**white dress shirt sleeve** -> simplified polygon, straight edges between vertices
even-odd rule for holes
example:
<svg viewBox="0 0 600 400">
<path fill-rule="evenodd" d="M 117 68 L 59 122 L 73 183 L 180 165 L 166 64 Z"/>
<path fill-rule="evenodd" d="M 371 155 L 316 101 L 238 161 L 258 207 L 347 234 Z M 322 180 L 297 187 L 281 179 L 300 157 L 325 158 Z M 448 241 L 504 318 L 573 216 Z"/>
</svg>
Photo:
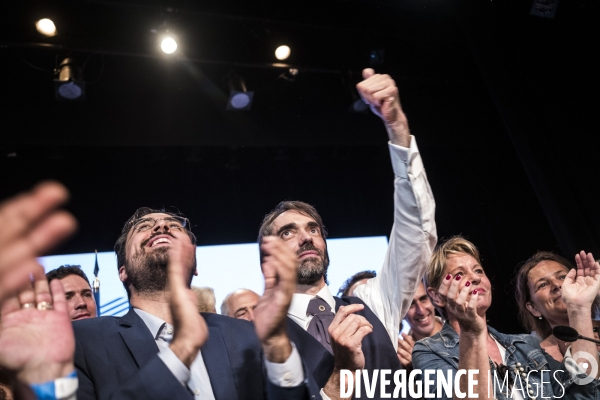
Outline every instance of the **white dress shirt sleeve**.
<svg viewBox="0 0 600 400">
<path fill-rule="evenodd" d="M 357 286 L 353 294 L 362 299 L 383 323 L 395 348 L 396 348 L 401 321 L 407 313 L 419 283 L 425 273 L 432 253 L 437 241 L 437 234 L 435 222 L 435 203 L 415 138 L 411 136 L 410 148 L 405 148 L 389 143 L 392 166 L 395 174 L 394 187 L 394 222 L 384 263 L 376 278 L 371 279 L 364 285 Z"/>
<path fill-rule="evenodd" d="M 264 362 L 269 381 L 275 385 L 282 387 L 295 387 L 301 385 L 304 381 L 304 371 L 300 355 L 294 343 L 291 341 L 292 351 L 287 360 L 283 363 L 273 363 L 265 359 Z"/>
</svg>

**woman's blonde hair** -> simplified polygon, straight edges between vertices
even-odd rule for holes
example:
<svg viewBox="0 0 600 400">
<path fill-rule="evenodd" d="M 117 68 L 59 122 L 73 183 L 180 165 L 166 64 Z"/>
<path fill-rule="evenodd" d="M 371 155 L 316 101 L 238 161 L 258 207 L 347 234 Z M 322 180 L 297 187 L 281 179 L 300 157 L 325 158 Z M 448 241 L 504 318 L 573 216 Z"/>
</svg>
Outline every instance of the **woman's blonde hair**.
<svg viewBox="0 0 600 400">
<path fill-rule="evenodd" d="M 430 287 L 437 291 L 441 283 L 444 276 L 444 270 L 449 256 L 459 254 L 466 254 L 471 256 L 476 259 L 479 264 L 481 264 L 479 252 L 475 245 L 463 237 L 459 235 L 450 238 L 443 242 L 438 244 L 434 250 L 431 258 L 427 272 L 423 278 L 423 282 L 426 289 Z M 443 319 L 447 320 L 448 316 L 443 308 L 438 307 L 432 299 L 432 301 Z"/>
</svg>

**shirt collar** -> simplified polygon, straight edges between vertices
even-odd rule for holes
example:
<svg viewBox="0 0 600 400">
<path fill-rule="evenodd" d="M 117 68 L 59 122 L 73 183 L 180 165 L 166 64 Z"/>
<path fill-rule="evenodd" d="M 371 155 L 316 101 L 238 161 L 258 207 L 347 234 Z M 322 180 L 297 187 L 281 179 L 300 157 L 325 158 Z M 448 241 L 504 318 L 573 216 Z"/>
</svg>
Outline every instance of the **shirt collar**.
<svg viewBox="0 0 600 400">
<path fill-rule="evenodd" d="M 336 305 L 335 300 L 330 291 L 326 284 L 316 295 L 310 295 L 306 294 L 294 293 L 290 307 L 287 313 L 297 318 L 302 320 L 306 320 L 307 316 L 306 312 L 310 301 L 311 300 L 317 297 L 321 298 L 326 301 L 331 308 L 332 312 L 335 313 L 335 307 Z"/>
<path fill-rule="evenodd" d="M 149 313 L 138 308 L 132 308 L 136 313 L 143 321 L 146 325 L 155 339 L 157 341 L 162 330 L 167 323 L 156 316 Z"/>
</svg>

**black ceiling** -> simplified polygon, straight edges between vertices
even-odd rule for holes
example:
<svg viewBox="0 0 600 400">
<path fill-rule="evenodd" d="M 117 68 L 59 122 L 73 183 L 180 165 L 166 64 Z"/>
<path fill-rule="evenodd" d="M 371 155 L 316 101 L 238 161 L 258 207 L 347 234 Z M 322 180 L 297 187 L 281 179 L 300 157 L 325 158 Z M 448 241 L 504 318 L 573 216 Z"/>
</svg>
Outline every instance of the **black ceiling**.
<svg viewBox="0 0 600 400">
<path fill-rule="evenodd" d="M 1 199 L 47 177 L 65 182 L 73 194 L 70 208 L 80 221 L 80 233 L 56 252 L 110 250 L 123 221 L 141 205 L 177 206 L 192 219 L 203 244 L 253 241 L 262 215 L 283 199 L 302 199 L 318 206 L 333 237 L 389 234 L 392 212 L 392 178 L 383 126 L 374 115 L 348 112 L 355 85 L 372 49 L 385 49 L 385 63 L 374 68 L 395 78 L 413 133 L 417 138 L 437 204 L 438 228 L 441 238 L 462 232 L 479 245 L 499 295 L 505 295 L 514 266 L 540 248 L 561 251 L 570 258 L 574 248 L 600 249 L 600 223 L 597 157 L 597 65 L 591 57 L 597 52 L 598 5 L 591 1 L 561 1 L 553 19 L 530 16 L 531 1 L 305 1 L 298 3 L 275 1 L 20 1 L 2 5 L 0 36 L 2 87 L 0 98 L 0 166 L 3 176 L 0 194 Z M 85 63 L 86 101 L 75 103 L 54 100 L 53 68 L 66 55 Z M 250 112 L 225 111 L 228 90 L 223 78 L 232 71 L 242 76 L 255 95 Z M 158 54 L 154 30 L 165 24 L 180 37 L 181 54 L 170 58 Z M 273 48 L 285 42 L 293 49 L 288 64 L 300 70 L 293 83 L 280 77 L 288 68 L 274 66 Z M 50 16 L 60 31 L 55 38 L 43 38 L 35 31 L 34 20 Z M 498 307 L 491 320 L 514 323 L 513 309 Z"/>
</svg>

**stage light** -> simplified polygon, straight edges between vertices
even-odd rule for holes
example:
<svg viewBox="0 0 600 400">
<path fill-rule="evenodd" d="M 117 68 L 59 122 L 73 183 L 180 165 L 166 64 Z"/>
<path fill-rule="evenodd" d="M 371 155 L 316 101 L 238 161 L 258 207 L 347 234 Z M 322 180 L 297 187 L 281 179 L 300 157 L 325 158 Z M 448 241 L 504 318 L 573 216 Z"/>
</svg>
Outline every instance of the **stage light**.
<svg viewBox="0 0 600 400">
<path fill-rule="evenodd" d="M 244 92 L 231 92 L 229 104 L 231 105 L 230 109 L 234 109 L 241 110 L 248 109 L 250 108 L 250 104 L 252 100 L 252 93 Z"/>
<path fill-rule="evenodd" d="M 176 40 L 171 36 L 165 36 L 161 41 L 161 50 L 166 54 L 172 54 L 176 51 L 178 46 Z"/>
<path fill-rule="evenodd" d="M 55 36 L 57 32 L 56 29 L 55 25 L 52 20 L 45 18 L 41 19 L 36 22 L 36 28 L 38 32 L 46 36 L 50 37 Z"/>
<path fill-rule="evenodd" d="M 275 55 L 278 60 L 284 60 L 288 58 L 290 56 L 291 50 L 288 46 L 284 45 L 278 47 L 275 51 Z"/>
<path fill-rule="evenodd" d="M 55 89 L 55 96 L 57 100 L 82 101 L 85 99 L 85 83 L 83 79 L 83 72 L 74 58 L 67 57 L 61 62 L 56 70 Z"/>
<path fill-rule="evenodd" d="M 254 93 L 253 91 L 248 91 L 244 81 L 240 76 L 234 73 L 230 73 L 226 79 L 230 90 L 230 93 L 227 106 L 227 110 L 246 111 L 250 110 L 252 104 Z"/>
</svg>

